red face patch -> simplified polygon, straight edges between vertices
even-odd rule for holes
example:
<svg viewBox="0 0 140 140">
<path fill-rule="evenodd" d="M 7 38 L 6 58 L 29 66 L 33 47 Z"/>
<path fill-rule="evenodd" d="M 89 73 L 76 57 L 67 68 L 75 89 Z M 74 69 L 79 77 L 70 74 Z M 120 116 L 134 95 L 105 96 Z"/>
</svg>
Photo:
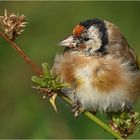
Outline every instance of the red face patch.
<svg viewBox="0 0 140 140">
<path fill-rule="evenodd" d="M 85 29 L 84 26 L 78 25 L 73 29 L 73 35 L 78 36 L 80 36 L 83 30 Z"/>
</svg>

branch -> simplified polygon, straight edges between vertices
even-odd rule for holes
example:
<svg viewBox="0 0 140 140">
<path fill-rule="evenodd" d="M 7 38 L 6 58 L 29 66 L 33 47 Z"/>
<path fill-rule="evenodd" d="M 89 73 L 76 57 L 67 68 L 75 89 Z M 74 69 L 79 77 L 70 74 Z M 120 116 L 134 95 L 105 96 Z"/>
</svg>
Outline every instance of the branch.
<svg viewBox="0 0 140 140">
<path fill-rule="evenodd" d="M 15 49 L 18 53 L 30 67 L 31 67 L 35 74 L 40 75 L 42 74 L 42 70 L 35 64 L 34 64 L 31 60 L 20 48 L 15 42 L 10 39 L 9 38 L 7 35 L 2 32 L 0 32 L 0 36 L 8 43 L 9 43 L 11 47 Z"/>
<path fill-rule="evenodd" d="M 106 124 L 97 117 L 88 111 L 84 111 L 86 112 L 83 112 L 84 117 L 85 116 L 93 122 L 94 122 L 99 126 L 105 130 L 107 132 L 113 136 L 115 136 L 113 137 L 119 140 L 124 140 L 124 138 L 122 138 L 119 134 L 114 131 Z M 65 96 L 61 94 L 59 96 L 66 102 L 71 105 L 72 105 L 72 101 L 68 98 Z M 80 107 L 79 109 L 81 109 Z"/>
<path fill-rule="evenodd" d="M 32 69 L 37 75 L 41 75 L 42 74 L 42 70 L 36 65 L 32 62 L 30 58 L 25 54 L 15 42 L 10 39 L 9 38 L 8 36 L 1 32 L 0 31 L 0 36 L 8 43 L 9 43 L 10 46 L 15 49 L 18 53 L 23 59 L 25 62 L 29 64 L 29 65 Z M 114 131 L 106 124 L 94 115 L 91 113 L 87 111 L 83 112 L 83 114 L 84 115 L 88 118 L 93 122 L 94 122 L 102 128 L 107 132 L 113 136 L 114 136 L 114 138 L 123 140 L 123 139 L 119 134 Z M 66 102 L 71 105 L 72 103 L 72 101 L 68 98 L 65 96 L 61 94 L 58 94 L 59 96 L 60 97 Z"/>
</svg>

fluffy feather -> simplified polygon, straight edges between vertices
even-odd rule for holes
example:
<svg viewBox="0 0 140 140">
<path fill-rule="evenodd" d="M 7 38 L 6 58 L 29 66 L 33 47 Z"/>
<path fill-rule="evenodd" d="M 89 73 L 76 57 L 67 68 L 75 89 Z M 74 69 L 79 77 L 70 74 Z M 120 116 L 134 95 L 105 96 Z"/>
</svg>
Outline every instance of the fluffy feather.
<svg viewBox="0 0 140 140">
<path fill-rule="evenodd" d="M 106 111 L 104 110 L 112 111 L 116 111 L 125 108 L 130 108 L 135 101 L 139 95 L 140 91 L 140 83 L 138 82 L 140 79 L 140 74 L 139 70 L 138 72 L 131 71 L 131 67 L 127 61 L 123 61 L 120 59 L 113 59 L 113 57 L 109 55 L 105 56 L 106 57 L 95 56 L 87 57 L 82 54 L 75 54 L 77 55 L 70 53 L 72 54 L 61 56 L 63 55 L 57 55 L 55 59 L 54 67 L 53 68 L 53 72 L 56 74 L 61 74 L 61 80 L 68 83 L 74 88 L 73 82 L 77 83 L 76 84 L 75 89 L 72 90 L 63 90 L 64 93 L 68 96 L 72 97 L 73 95 L 73 90 L 75 91 L 76 96 L 76 100 L 80 102 L 87 110 L 91 110 L 91 111 L 95 110 Z"/>
<path fill-rule="evenodd" d="M 103 111 L 116 111 L 127 108 L 127 109 L 131 108 L 132 104 L 139 98 L 140 94 L 140 70 L 138 64 L 137 58 L 135 53 L 129 46 L 128 42 L 118 28 L 114 24 L 104 20 L 98 19 L 92 19 L 81 22 L 76 28 L 79 35 L 74 33 L 69 37 L 60 43 L 62 45 L 67 47 L 67 48 L 63 55 L 57 55 L 55 59 L 53 70 L 54 74 L 60 74 L 62 82 L 69 83 L 70 87 L 61 91 L 71 98 L 75 102 L 80 102 L 86 110 L 94 111 L 98 110 Z"/>
</svg>

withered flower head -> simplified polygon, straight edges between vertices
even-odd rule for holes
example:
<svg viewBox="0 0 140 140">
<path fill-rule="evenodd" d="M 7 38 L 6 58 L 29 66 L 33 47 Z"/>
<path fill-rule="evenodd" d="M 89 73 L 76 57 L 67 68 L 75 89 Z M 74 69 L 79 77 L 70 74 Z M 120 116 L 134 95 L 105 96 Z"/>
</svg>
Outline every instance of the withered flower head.
<svg viewBox="0 0 140 140">
<path fill-rule="evenodd" d="M 2 30 L 4 30 L 4 32 L 11 40 L 15 40 L 18 36 L 19 35 L 24 31 L 24 27 L 25 27 L 27 23 L 26 21 L 26 17 L 23 15 L 20 16 L 18 13 L 17 15 L 14 13 L 8 13 L 6 9 L 5 8 L 4 15 L 5 16 L 0 16 L 0 22 Z"/>
<path fill-rule="evenodd" d="M 126 138 L 130 135 L 133 134 L 133 133 L 140 123 L 139 118 L 138 120 L 139 113 L 137 112 L 130 111 L 128 112 L 121 112 L 111 113 L 109 114 L 110 118 L 110 127 L 115 131 L 120 134 L 120 136 L 124 137 L 122 138 Z"/>
</svg>

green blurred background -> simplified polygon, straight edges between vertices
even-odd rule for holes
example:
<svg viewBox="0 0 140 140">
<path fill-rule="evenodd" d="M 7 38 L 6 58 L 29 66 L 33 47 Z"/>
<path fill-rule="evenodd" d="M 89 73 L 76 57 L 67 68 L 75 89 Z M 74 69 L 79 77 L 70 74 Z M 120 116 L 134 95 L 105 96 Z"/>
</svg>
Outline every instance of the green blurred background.
<svg viewBox="0 0 140 140">
<path fill-rule="evenodd" d="M 59 99 L 57 100 L 58 110 L 56 114 L 48 102 L 48 100 L 43 100 L 41 96 L 36 91 L 31 88 L 32 83 L 30 79 L 33 74 L 30 68 L 6 42 L 0 37 L 0 138 L 38 138 L 36 139 L 45 138 L 68 138 L 72 139 L 85 138 L 113 138 L 99 127 L 83 116 L 76 118 L 74 118 L 69 106 Z M 91 18 L 99 17 L 111 21 L 120 27 L 121 31 L 123 32 L 129 43 L 136 51 L 140 57 L 140 2 L 69 2 L 60 2 L 56 1 L 52 2 L 16 2 L 8 2 L 0 1 L 0 15 L 3 15 L 4 9 L 6 9 L 11 12 L 23 14 L 27 16 L 28 24 L 25 31 L 23 33 L 16 41 L 31 58 L 35 63 L 40 64 L 47 61 L 51 65 L 53 64 L 53 60 L 57 52 L 62 52 L 63 48 L 57 47 L 57 43 L 71 33 L 74 26 L 81 21 Z M 140 134 L 137 130 L 130 138 L 140 138 Z M 140 111 L 140 102 L 135 105 L 135 110 Z M 103 119 L 107 119 L 103 114 L 98 114 Z"/>
</svg>

